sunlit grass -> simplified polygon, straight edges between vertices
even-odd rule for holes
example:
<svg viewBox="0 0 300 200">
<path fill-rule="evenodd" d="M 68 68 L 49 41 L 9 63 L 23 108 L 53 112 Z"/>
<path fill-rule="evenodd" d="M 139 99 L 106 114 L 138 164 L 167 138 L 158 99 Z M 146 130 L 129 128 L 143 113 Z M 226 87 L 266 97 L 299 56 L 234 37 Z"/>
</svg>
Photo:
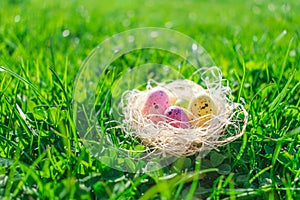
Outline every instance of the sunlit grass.
<svg viewBox="0 0 300 200">
<path fill-rule="evenodd" d="M 115 199 L 156 199 L 254 199 L 299 199 L 300 189 L 300 74 L 299 34 L 300 16 L 300 3 L 295 0 L 288 3 L 281 1 L 260 1 L 246 2 L 229 0 L 223 1 L 176 1 L 172 2 L 150 1 L 145 2 L 111 1 L 109 3 L 88 1 L 42 1 L 38 0 L 12 1 L 5 0 L 0 2 L 0 67 L 0 110 L 0 196 L 5 198 L 62 199 Z M 217 151 L 213 151 L 199 162 L 193 157 L 179 159 L 170 166 L 148 174 L 133 174 L 121 172 L 104 165 L 91 155 L 83 145 L 76 131 L 72 110 L 73 85 L 78 71 L 83 61 L 96 45 L 106 38 L 121 31 L 143 26 L 154 26 L 171 28 L 189 35 L 203 45 L 229 82 L 235 99 L 244 102 L 250 117 L 246 132 L 243 137 Z M 131 57 L 124 57 L 118 62 L 123 65 L 133 62 Z"/>
</svg>

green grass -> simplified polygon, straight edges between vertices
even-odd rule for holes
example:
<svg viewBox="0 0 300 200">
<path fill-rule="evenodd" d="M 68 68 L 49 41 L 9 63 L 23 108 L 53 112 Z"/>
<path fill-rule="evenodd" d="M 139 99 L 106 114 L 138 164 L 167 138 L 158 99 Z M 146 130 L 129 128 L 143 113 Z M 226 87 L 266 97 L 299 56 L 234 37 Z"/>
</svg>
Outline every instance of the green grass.
<svg viewBox="0 0 300 200">
<path fill-rule="evenodd" d="M 232 0 L 220 1 L 215 0 L 205 1 L 188 0 L 167 2 L 159 1 L 108 1 L 110 2 L 72 0 L 68 1 L 14 0 L 0 1 L 0 67 L 0 108 L 0 198 L 28 199 L 173 199 L 300 199 L 300 46 L 299 42 L 300 12 L 300 3 L 296 0 L 288 1 L 237 1 Z M 96 45 L 113 34 L 133 28 L 146 26 L 167 27 L 179 31 L 192 37 L 204 47 L 229 81 L 236 102 L 241 97 L 250 116 L 248 125 L 244 136 L 224 147 L 220 148 L 220 152 L 213 151 L 199 162 L 193 157 L 179 159 L 170 166 L 148 174 L 134 174 L 118 171 L 104 165 L 91 155 L 83 145 L 76 131 L 72 110 L 72 101 L 74 81 L 83 61 Z M 133 62 L 130 57 L 123 57 L 118 60 L 123 66 Z M 170 57 L 161 58 L 165 63 L 172 62 Z"/>
</svg>

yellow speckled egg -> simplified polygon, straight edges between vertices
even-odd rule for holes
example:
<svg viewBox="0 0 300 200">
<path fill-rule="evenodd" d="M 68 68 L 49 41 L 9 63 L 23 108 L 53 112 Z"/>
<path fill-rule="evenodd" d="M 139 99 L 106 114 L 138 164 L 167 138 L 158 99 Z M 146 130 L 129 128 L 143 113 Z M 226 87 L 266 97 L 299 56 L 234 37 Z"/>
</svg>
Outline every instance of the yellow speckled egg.
<svg viewBox="0 0 300 200">
<path fill-rule="evenodd" d="M 211 119 L 212 116 L 210 115 L 216 114 L 217 110 L 217 108 L 212 99 L 207 93 L 200 93 L 194 98 L 190 102 L 188 110 L 191 112 L 190 117 L 192 125 L 200 127 L 201 126 L 206 122 Z"/>
</svg>

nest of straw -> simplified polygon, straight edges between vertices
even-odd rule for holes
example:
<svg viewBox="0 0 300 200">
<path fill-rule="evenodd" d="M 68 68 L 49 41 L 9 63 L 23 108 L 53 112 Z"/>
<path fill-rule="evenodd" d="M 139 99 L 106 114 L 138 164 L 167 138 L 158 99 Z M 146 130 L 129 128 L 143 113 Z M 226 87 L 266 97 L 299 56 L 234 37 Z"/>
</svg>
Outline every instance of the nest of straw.
<svg viewBox="0 0 300 200">
<path fill-rule="evenodd" d="M 231 93 L 231 89 L 226 85 L 222 85 L 224 82 L 220 75 L 220 71 L 216 70 L 219 74 L 213 76 L 213 80 L 211 78 L 201 77 L 206 88 L 202 87 L 194 82 L 187 80 L 176 80 L 169 83 L 155 83 L 152 81 L 148 81 L 147 89 L 144 92 L 136 89 L 124 92 L 120 106 L 122 107 L 124 118 L 122 127 L 124 132 L 139 138 L 142 143 L 154 151 L 159 150 L 164 153 L 170 154 L 179 157 L 192 155 L 203 152 L 208 152 L 213 149 L 218 149 L 218 147 L 225 145 L 237 139 L 244 133 L 248 119 L 248 114 L 242 104 L 236 103 L 230 99 Z M 211 115 L 207 121 L 200 126 L 192 126 L 188 128 L 178 128 L 171 125 L 165 121 L 161 121 L 156 124 L 142 114 L 142 108 L 149 93 L 159 88 L 177 97 L 189 99 L 196 94 L 200 92 L 209 94 L 217 108 L 216 114 Z"/>
</svg>

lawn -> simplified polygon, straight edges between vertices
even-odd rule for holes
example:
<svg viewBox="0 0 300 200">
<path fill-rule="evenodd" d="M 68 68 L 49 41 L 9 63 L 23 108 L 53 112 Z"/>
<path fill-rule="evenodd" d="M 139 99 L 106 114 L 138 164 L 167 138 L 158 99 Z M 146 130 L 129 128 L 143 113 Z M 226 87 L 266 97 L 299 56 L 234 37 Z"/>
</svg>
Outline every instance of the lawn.
<svg viewBox="0 0 300 200">
<path fill-rule="evenodd" d="M 219 1 L 215 0 L 201 1 L 192 0 L 164 1 L 153 0 L 145 1 L 113 0 L 109 1 L 75 0 L 64 1 L 20 0 L 0 0 L 0 199 L 11 199 L 300 199 L 300 10 L 300 1 L 266 0 L 245 1 L 231 0 Z M 74 86 L 78 72 L 87 57 L 99 43 L 115 34 L 128 30 L 143 27 L 162 27 L 178 31 L 192 38 L 203 46 L 214 62 L 221 70 L 224 78 L 228 80 L 234 101 L 242 102 L 249 115 L 248 124 L 244 135 L 231 143 L 211 152 L 202 159 L 198 159 L 194 156 L 178 158 L 175 162 L 158 170 L 147 173 L 131 173 L 117 170 L 100 162 L 83 144 L 76 126 L 73 104 Z M 125 68 L 149 62 L 171 64 L 178 58 L 162 51 L 145 51 L 140 50 L 120 57 L 112 64 Z M 114 133 L 114 145 L 125 144 L 139 143 L 121 134 Z M 103 128 L 109 112 L 110 106 L 106 106 L 99 118 L 99 124 Z M 103 90 L 109 90 L 112 83 L 107 79 L 102 88 L 98 89 L 98 95 Z M 130 163 L 131 168 L 135 168 L 136 163 Z M 98 100 L 106 97 L 100 95 Z"/>
</svg>

